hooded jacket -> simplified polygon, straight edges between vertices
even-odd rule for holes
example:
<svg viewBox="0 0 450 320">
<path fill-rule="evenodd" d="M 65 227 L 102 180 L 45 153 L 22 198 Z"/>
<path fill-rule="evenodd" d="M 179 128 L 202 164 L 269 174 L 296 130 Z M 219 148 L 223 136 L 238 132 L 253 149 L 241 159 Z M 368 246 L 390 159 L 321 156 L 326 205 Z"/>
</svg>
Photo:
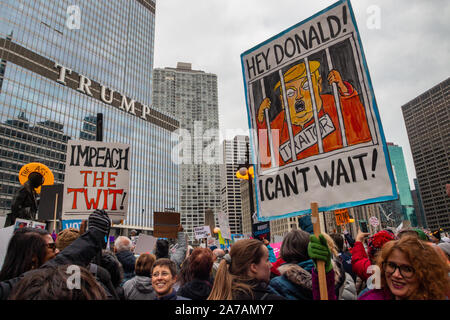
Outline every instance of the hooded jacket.
<svg viewBox="0 0 450 320">
<path fill-rule="evenodd" d="M 313 300 L 312 283 L 312 278 L 311 271 L 314 266 L 312 260 L 307 260 L 297 264 L 289 263 L 281 265 L 278 269 L 281 275 L 272 279 L 269 284 L 269 289 L 274 293 L 284 297 L 289 300 Z"/>
<path fill-rule="evenodd" d="M 124 277 L 122 283 L 122 285 L 127 281 L 135 276 L 135 265 L 136 259 L 134 255 L 131 251 L 128 251 L 124 250 L 126 251 L 121 251 L 115 254 L 120 263 L 122 264 L 124 272 Z"/>
<path fill-rule="evenodd" d="M 188 282 L 181 287 L 178 291 L 178 295 L 194 300 L 206 300 L 208 297 L 212 289 L 212 284 L 210 281 L 197 279 L 193 279 L 192 281 Z"/>
<path fill-rule="evenodd" d="M 332 261 L 334 273 L 335 285 L 335 293 L 338 300 L 357 300 L 357 295 L 356 286 L 354 281 L 350 274 L 346 273 L 343 265 L 339 259 L 333 259 Z"/>
<path fill-rule="evenodd" d="M 135 277 L 125 282 L 123 286 L 125 300 L 156 300 L 156 294 L 152 286 L 152 282 L 150 277 L 142 276 L 135 276 Z"/>
</svg>

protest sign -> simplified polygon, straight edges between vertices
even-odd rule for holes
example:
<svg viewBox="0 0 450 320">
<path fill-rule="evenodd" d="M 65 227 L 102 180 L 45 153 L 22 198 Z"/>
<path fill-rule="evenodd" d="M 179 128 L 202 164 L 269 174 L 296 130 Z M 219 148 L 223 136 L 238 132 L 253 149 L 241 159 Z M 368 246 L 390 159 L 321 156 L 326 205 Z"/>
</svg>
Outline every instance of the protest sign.
<svg viewBox="0 0 450 320">
<path fill-rule="evenodd" d="M 55 203 L 57 200 L 56 218 L 61 219 L 63 201 L 63 197 L 64 185 L 62 184 L 56 184 L 48 186 L 42 186 L 40 197 L 38 215 L 38 219 L 44 221 L 53 220 L 54 218 Z"/>
<path fill-rule="evenodd" d="M 46 223 L 36 222 L 38 221 L 32 221 L 31 226 L 31 227 L 45 230 L 46 228 Z"/>
<path fill-rule="evenodd" d="M 202 226 L 200 227 L 194 227 L 194 234 L 196 239 L 203 239 L 207 238 L 211 236 L 211 231 L 209 226 Z"/>
<path fill-rule="evenodd" d="M 128 204 L 129 192 L 130 150 L 129 145 L 114 143 L 110 143 L 91 141 L 81 141 L 69 140 L 67 151 L 63 200 L 63 214 L 62 219 L 66 220 L 79 219 L 87 219 L 90 213 L 97 209 L 101 209 L 105 210 L 113 221 L 117 221 L 126 218 Z"/>
<path fill-rule="evenodd" d="M 265 221 L 302 215 L 311 213 L 310 203 L 318 201 L 320 212 L 397 199 L 397 193 L 380 118 L 354 15 L 349 0 L 341 0 L 311 17 L 280 33 L 242 54 L 241 59 L 252 147 L 254 158 L 258 221 Z"/>
<path fill-rule="evenodd" d="M 240 240 L 242 240 L 246 239 L 245 235 L 241 234 L 232 234 L 232 240 L 234 243 Z"/>
<path fill-rule="evenodd" d="M 10 240 L 13 235 L 15 229 L 14 225 L 4 228 L 0 228 L 0 269 L 1 269 L 4 259 L 6 255 L 8 245 Z"/>
<path fill-rule="evenodd" d="M 261 240 L 265 239 L 269 241 L 270 243 L 270 222 L 266 221 L 267 222 L 262 222 L 256 223 L 252 225 L 252 230 L 253 238 Z"/>
<path fill-rule="evenodd" d="M 153 236 L 163 238 L 177 238 L 178 229 L 180 224 L 180 213 L 174 212 L 154 212 L 154 227 Z"/>
<path fill-rule="evenodd" d="M 62 230 L 69 228 L 71 228 L 80 229 L 82 221 L 83 220 L 63 220 L 62 223 Z"/>
<path fill-rule="evenodd" d="M 371 224 L 374 228 L 378 227 L 379 223 L 379 221 L 377 217 L 373 216 L 369 218 L 369 219 L 370 226 Z"/>
<path fill-rule="evenodd" d="M 228 217 L 228 213 L 224 212 L 219 212 L 218 215 L 218 221 L 221 233 L 221 237 L 224 239 L 228 239 L 230 240 L 232 239 L 231 235 L 231 231 L 229 225 Z"/>
<path fill-rule="evenodd" d="M 278 259 L 280 252 L 282 242 L 278 242 L 276 243 L 272 243 L 269 245 L 273 248 L 273 252 L 276 258 Z"/>
<path fill-rule="evenodd" d="M 154 237 L 149 235 L 141 234 L 138 239 L 136 243 L 135 250 L 134 249 L 135 254 L 152 253 L 157 240 L 158 239 Z"/>
<path fill-rule="evenodd" d="M 21 219 L 17 218 L 15 221 L 15 229 L 18 229 L 28 227 L 32 227 L 32 221 L 30 220 Z"/>
<path fill-rule="evenodd" d="M 53 185 L 54 181 L 54 176 L 51 170 L 45 165 L 41 163 L 33 162 L 34 163 L 29 163 L 23 166 L 22 167 L 19 172 L 19 181 L 23 186 L 26 181 L 28 181 L 28 177 L 32 172 L 36 172 L 41 174 L 44 180 L 43 184 L 34 190 L 38 193 L 39 195 L 41 191 L 41 187 L 44 186 Z"/>
<path fill-rule="evenodd" d="M 349 223 L 349 219 L 348 209 L 339 209 L 334 211 L 337 225 L 341 225 Z"/>
</svg>

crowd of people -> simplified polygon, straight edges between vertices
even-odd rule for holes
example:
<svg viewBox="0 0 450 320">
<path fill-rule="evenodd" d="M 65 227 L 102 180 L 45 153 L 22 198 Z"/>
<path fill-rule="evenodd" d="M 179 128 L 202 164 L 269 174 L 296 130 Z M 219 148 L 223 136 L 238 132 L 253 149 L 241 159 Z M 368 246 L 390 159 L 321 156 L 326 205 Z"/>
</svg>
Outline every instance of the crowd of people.
<svg viewBox="0 0 450 320">
<path fill-rule="evenodd" d="M 354 240 L 348 233 L 321 234 L 317 237 L 300 229 L 293 230 L 284 236 L 278 259 L 274 255 L 269 242 L 251 239 L 237 241 L 227 250 L 214 247 L 189 247 L 183 227 L 179 225 L 177 241 L 172 245 L 165 239 L 158 239 L 152 253 L 134 254 L 135 240 L 121 235 L 116 239 L 111 250 L 105 249 L 105 237 L 109 234 L 111 222 L 106 212 L 96 210 L 79 229 L 69 228 L 58 233 L 55 241 L 47 231 L 34 228 L 17 229 L 10 240 L 0 274 L 0 298 L 12 300 L 316 300 L 320 299 L 318 267 L 319 261 L 324 261 L 328 300 L 447 300 L 450 296 L 450 240 L 437 234 L 428 236 L 422 230 L 409 228 L 396 233 L 391 230 L 382 230 L 373 235 L 359 231 Z"/>
</svg>

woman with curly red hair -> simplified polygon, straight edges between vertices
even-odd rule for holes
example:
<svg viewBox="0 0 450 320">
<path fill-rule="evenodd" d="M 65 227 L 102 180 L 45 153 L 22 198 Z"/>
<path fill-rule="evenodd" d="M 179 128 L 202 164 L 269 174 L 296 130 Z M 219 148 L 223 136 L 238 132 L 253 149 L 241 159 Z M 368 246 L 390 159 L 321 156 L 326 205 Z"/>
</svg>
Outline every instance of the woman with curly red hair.
<svg viewBox="0 0 450 320">
<path fill-rule="evenodd" d="M 412 236 L 406 236 L 399 240 L 390 241 L 385 244 L 377 258 L 377 265 L 381 271 L 381 288 L 371 290 L 362 295 L 358 300 L 443 300 L 447 299 L 450 292 L 450 283 L 448 274 L 449 270 L 448 266 L 433 248 L 417 238 Z"/>
</svg>

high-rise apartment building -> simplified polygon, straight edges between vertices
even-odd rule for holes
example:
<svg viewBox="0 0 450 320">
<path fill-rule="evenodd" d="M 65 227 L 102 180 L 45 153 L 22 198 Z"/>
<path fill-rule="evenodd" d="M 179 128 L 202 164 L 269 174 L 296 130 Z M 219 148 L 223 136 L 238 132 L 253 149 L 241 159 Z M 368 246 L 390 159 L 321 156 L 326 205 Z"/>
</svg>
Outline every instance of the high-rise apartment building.
<svg viewBox="0 0 450 320">
<path fill-rule="evenodd" d="M 402 106 L 402 110 L 410 144 L 415 167 L 427 225 L 432 231 L 442 227 L 445 231 L 450 231 L 450 197 L 446 194 L 445 185 L 450 182 L 450 78 L 447 79 Z"/>
<path fill-rule="evenodd" d="M 103 141 L 129 144 L 131 152 L 130 190 L 128 213 L 124 224 L 130 226 L 152 228 L 153 211 L 161 211 L 168 207 L 178 208 L 178 168 L 171 158 L 171 152 L 175 143 L 171 140 L 172 132 L 178 129 L 179 123 L 165 112 L 154 110 L 151 105 L 155 12 L 155 2 L 150 0 L 104 0 L 94 1 L 42 0 L 30 1 L 0 0 L 0 205 L 0 215 L 9 212 L 13 195 L 20 185 L 18 179 L 18 173 L 22 165 L 31 162 L 40 162 L 46 165 L 53 171 L 56 183 L 63 183 L 67 143 L 69 139 L 95 140 L 97 113 L 103 113 Z"/>
<path fill-rule="evenodd" d="M 213 210 L 215 214 L 221 209 L 220 196 L 220 146 L 218 132 L 219 127 L 218 106 L 217 75 L 192 69 L 191 63 L 179 63 L 176 68 L 153 69 L 153 106 L 158 110 L 167 112 L 179 121 L 181 130 L 180 131 L 179 157 L 180 165 L 180 205 L 181 221 L 191 241 L 194 241 L 193 228 L 197 226 L 203 226 L 205 222 L 205 213 L 208 209 Z"/>
<path fill-rule="evenodd" d="M 242 234 L 242 203 L 240 181 L 236 176 L 236 173 L 242 165 L 246 164 L 247 158 L 247 151 L 249 140 L 248 136 L 237 136 L 232 140 L 224 140 L 222 144 L 223 160 L 223 164 L 221 164 L 221 201 L 222 211 L 228 213 L 229 223 L 231 233 L 236 234 Z"/>
</svg>

